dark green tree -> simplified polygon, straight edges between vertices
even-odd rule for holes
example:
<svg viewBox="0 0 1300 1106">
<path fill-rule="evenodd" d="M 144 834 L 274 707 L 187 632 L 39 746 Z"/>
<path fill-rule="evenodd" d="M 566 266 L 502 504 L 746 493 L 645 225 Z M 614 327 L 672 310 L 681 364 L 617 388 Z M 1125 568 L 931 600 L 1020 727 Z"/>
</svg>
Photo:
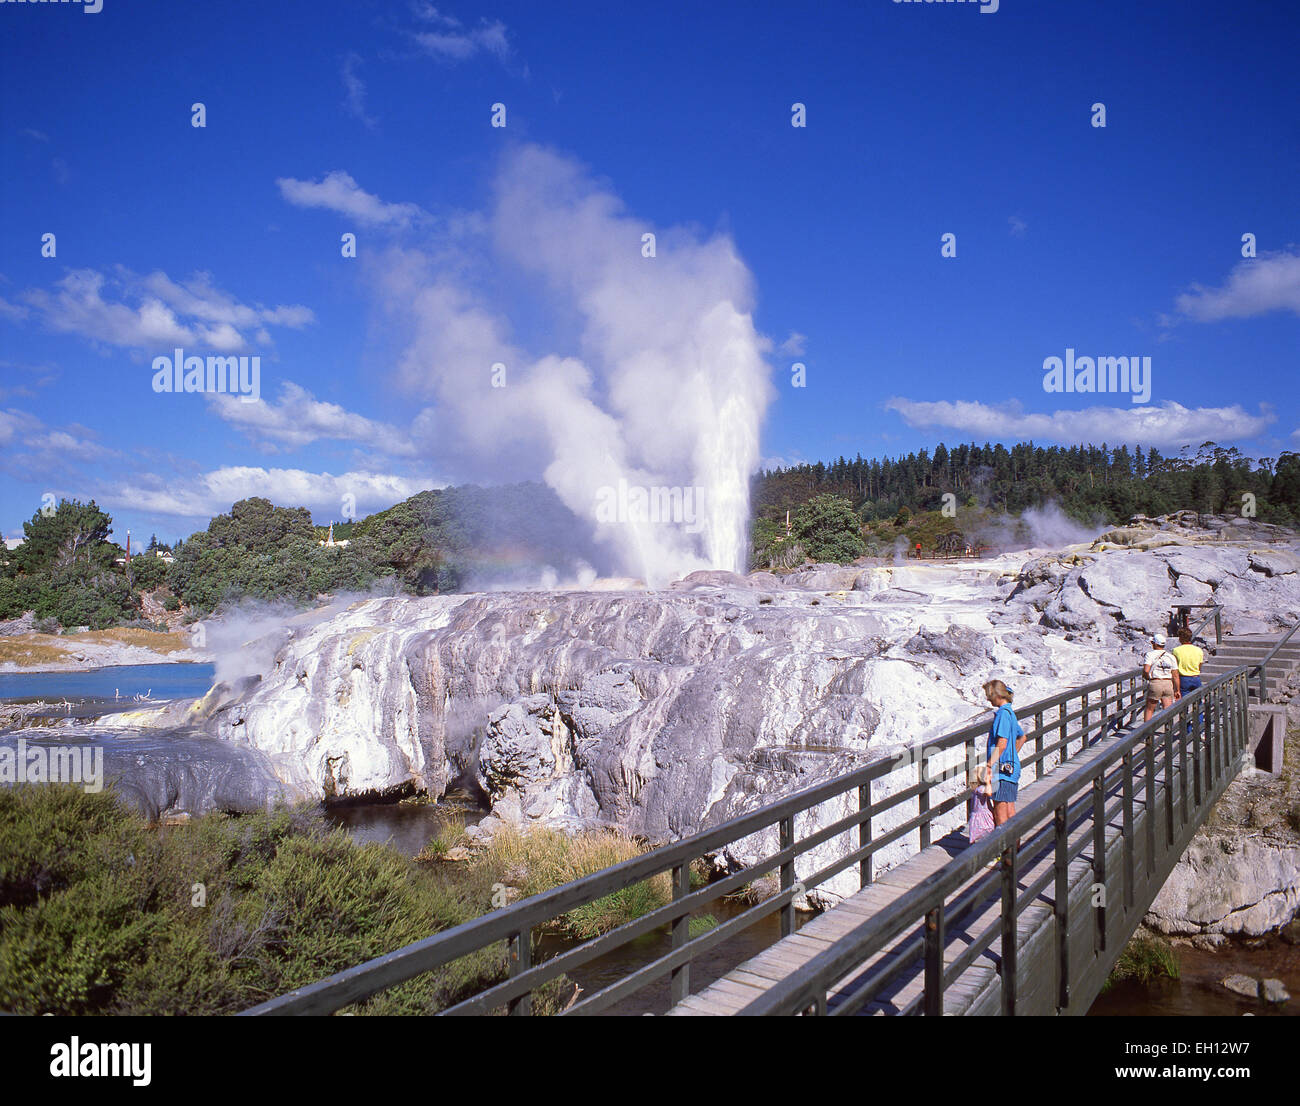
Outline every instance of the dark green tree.
<svg viewBox="0 0 1300 1106">
<path fill-rule="evenodd" d="M 826 494 L 816 496 L 803 505 L 792 518 L 792 533 L 812 559 L 819 562 L 847 563 L 862 555 L 865 551 L 859 520 L 849 500 L 840 496 Z"/>
</svg>

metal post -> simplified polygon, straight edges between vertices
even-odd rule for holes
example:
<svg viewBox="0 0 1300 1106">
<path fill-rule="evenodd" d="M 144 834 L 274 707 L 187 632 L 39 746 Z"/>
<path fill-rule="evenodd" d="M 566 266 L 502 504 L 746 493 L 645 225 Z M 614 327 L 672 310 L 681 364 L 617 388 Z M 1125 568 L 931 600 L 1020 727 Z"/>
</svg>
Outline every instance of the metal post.
<svg viewBox="0 0 1300 1106">
<path fill-rule="evenodd" d="M 1146 782 L 1145 813 L 1146 843 L 1145 869 L 1148 874 L 1155 869 L 1155 839 L 1154 820 L 1156 816 L 1155 799 L 1155 756 L 1154 745 L 1155 735 L 1154 730 L 1148 730 L 1145 736 L 1144 754 Z"/>
<path fill-rule="evenodd" d="M 1237 699 L 1237 715 L 1235 732 L 1230 731 L 1232 735 L 1232 749 L 1229 754 L 1234 760 L 1240 749 L 1244 749 L 1248 741 L 1248 689 L 1244 683 L 1238 690 Z"/>
<path fill-rule="evenodd" d="M 926 913 L 924 940 L 924 1012 L 926 1016 L 943 1016 L 943 979 L 944 914 L 943 903 Z"/>
<path fill-rule="evenodd" d="M 1123 755 L 1122 762 L 1123 779 L 1122 786 L 1123 820 L 1122 830 L 1123 848 L 1123 877 L 1125 913 L 1132 910 L 1134 903 L 1134 858 L 1133 757 L 1131 751 Z"/>
<path fill-rule="evenodd" d="M 1042 758 L 1043 752 L 1043 717 L 1042 712 L 1038 710 L 1035 714 L 1035 730 L 1034 734 L 1035 746 L 1035 781 L 1041 779 L 1045 770 Z"/>
<path fill-rule="evenodd" d="M 780 820 L 779 829 L 780 850 L 784 851 L 793 845 L 794 837 L 794 821 L 792 815 Z M 791 936 L 794 932 L 794 909 L 792 900 L 781 907 L 781 934 L 783 938 Z M 792 888 L 795 882 L 793 857 L 780 865 L 780 885 L 783 892 Z"/>
<path fill-rule="evenodd" d="M 1193 789 L 1195 802 L 1198 812 L 1202 802 L 1203 786 L 1202 777 L 1203 773 L 1204 741 L 1203 728 L 1200 720 L 1202 716 L 1205 700 L 1203 696 L 1189 716 L 1187 724 L 1192 733 L 1192 739 L 1194 774 Z"/>
<path fill-rule="evenodd" d="M 671 970 L 671 1001 L 675 1006 L 690 995 L 690 959 Z M 690 893 L 690 862 L 684 861 L 672 868 L 672 896 L 675 902 L 685 897 Z M 673 920 L 671 927 L 671 948 L 675 951 L 686 945 L 689 940 L 689 912 L 684 912 Z"/>
<path fill-rule="evenodd" d="M 1001 999 L 1002 1015 L 1014 1017 L 1016 1004 L 1017 964 L 1017 925 L 1016 902 L 1018 885 L 1017 858 L 1017 844 L 1013 843 L 1002 853 L 1001 908 Z"/>
<path fill-rule="evenodd" d="M 1093 780 L 1092 810 L 1093 830 L 1093 858 L 1094 894 L 1100 888 L 1100 902 L 1096 908 L 1096 924 L 1094 940 L 1094 951 L 1104 951 L 1106 947 L 1106 902 L 1105 809 L 1104 771 Z"/>
<path fill-rule="evenodd" d="M 1068 1009 L 1070 997 L 1068 911 L 1068 824 L 1066 804 L 1054 809 L 1054 832 L 1055 842 L 1054 863 L 1055 885 L 1054 915 L 1057 941 L 1059 986 L 1057 1003 L 1059 1011 Z"/>
<path fill-rule="evenodd" d="M 512 978 L 531 968 L 531 928 L 512 934 L 508 943 L 508 975 Z M 507 1014 L 515 1016 L 527 1016 L 531 1014 L 531 992 L 527 992 L 509 1001 Z"/>
<path fill-rule="evenodd" d="M 1227 748 L 1232 731 L 1235 727 L 1231 724 L 1231 715 L 1235 713 L 1235 701 L 1237 697 L 1237 681 L 1234 681 L 1234 686 L 1231 690 L 1231 700 L 1226 699 L 1221 692 L 1215 695 L 1214 701 L 1207 713 L 1207 722 L 1213 718 L 1214 733 L 1212 741 L 1212 761 L 1214 768 L 1214 786 L 1217 787 L 1227 769 Z"/>
<path fill-rule="evenodd" d="M 1188 804 L 1188 760 L 1186 718 L 1186 707 L 1178 714 L 1177 723 L 1177 737 L 1180 771 L 1181 823 L 1185 828 L 1189 819 Z"/>
<path fill-rule="evenodd" d="M 923 850 L 929 847 L 931 843 L 931 824 L 928 815 L 930 805 L 928 788 L 929 788 L 926 760 L 926 756 L 923 752 L 918 761 L 918 784 L 923 788 L 917 794 L 918 810 L 918 816 L 921 820 L 918 828 L 919 836 L 919 848 Z"/>
<path fill-rule="evenodd" d="M 864 848 L 870 845 L 872 841 L 872 831 L 871 816 L 868 812 L 859 824 L 858 831 L 858 840 L 859 848 Z M 860 889 L 872 884 L 872 855 L 866 855 L 859 862 Z M 870 784 L 863 784 L 858 787 L 858 810 L 861 815 L 870 809 Z"/>
<path fill-rule="evenodd" d="M 1167 716 L 1163 727 L 1164 739 L 1164 783 L 1166 826 L 1166 848 L 1172 848 L 1174 840 L 1173 783 L 1173 767 L 1172 730 Z"/>
</svg>

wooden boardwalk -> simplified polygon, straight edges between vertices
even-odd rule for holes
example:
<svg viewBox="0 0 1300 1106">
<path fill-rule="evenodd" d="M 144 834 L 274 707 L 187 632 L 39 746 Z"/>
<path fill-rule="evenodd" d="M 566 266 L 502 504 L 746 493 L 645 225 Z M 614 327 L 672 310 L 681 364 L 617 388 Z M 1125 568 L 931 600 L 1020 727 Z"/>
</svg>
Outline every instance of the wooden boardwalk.
<svg viewBox="0 0 1300 1106">
<path fill-rule="evenodd" d="M 875 876 L 874 882 L 667 1011 L 674 1015 L 733 1015 L 775 983 L 799 972 L 810 960 L 969 847 L 964 829 L 951 833 L 899 865 Z M 969 881 L 954 900 L 953 912 L 945 921 L 945 972 L 975 944 L 985 948 L 944 991 L 944 1014 L 997 1013 L 987 1006 L 1000 995 L 998 973 L 1000 962 L 1001 874 L 987 869 Z M 861 1012 L 878 1015 L 915 1013 L 923 998 L 922 932 L 919 923 L 837 983 L 828 996 L 828 1013 L 866 987 L 870 994 Z M 1068 869 L 1072 900 L 1087 893 L 1094 880 L 1091 816 L 1086 806 L 1070 822 L 1070 843 L 1083 845 Z M 1021 810 L 1067 774 L 1087 768 L 1120 738 L 1112 735 L 1101 739 L 1067 761 L 1066 765 L 1020 788 L 1018 800 Z M 1023 909 L 1018 921 L 1018 946 L 1027 944 L 1036 932 L 1054 920 L 1054 880 L 1047 889 Z M 1053 867 L 1054 841 L 1048 832 L 1039 847 L 1019 852 L 1018 889 L 1022 893 Z M 1145 769 L 1135 766 L 1133 805 L 1136 843 L 1135 865 L 1145 862 Z M 1181 799 L 1184 782 L 1178 761 L 1175 757 L 1172 797 L 1176 830 L 1187 825 Z M 1155 801 L 1158 834 L 1164 834 L 1165 799 L 1163 767 L 1157 763 Z M 1106 827 L 1107 855 L 1122 837 L 1122 809 L 1117 809 Z M 1121 797 L 1121 784 L 1117 779 L 1107 792 L 1106 810 Z M 1022 844 L 1051 821 L 1026 824 Z"/>
</svg>

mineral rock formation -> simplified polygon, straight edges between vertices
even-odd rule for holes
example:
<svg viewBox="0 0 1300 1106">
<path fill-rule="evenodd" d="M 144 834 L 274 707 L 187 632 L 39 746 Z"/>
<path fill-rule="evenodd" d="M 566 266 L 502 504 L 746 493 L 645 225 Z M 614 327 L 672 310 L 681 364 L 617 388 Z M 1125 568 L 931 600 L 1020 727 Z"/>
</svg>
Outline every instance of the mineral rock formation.
<svg viewBox="0 0 1300 1106">
<path fill-rule="evenodd" d="M 849 768 L 954 729 L 988 711 L 979 688 L 992 675 L 1007 680 L 1023 704 L 1138 663 L 1152 629 L 1167 627 L 1171 603 L 1216 601 L 1226 605 L 1225 625 L 1240 632 L 1266 631 L 1300 615 L 1300 559 L 1268 529 L 1221 522 L 1199 531 L 1177 518 L 1163 527 L 1144 519 L 1089 546 L 1022 552 L 985 560 L 888 566 L 810 566 L 778 579 L 771 574 L 696 573 L 668 589 L 513 592 L 364 600 L 325 620 L 301 620 L 245 690 L 218 693 L 201 710 L 212 733 L 265 754 L 284 787 L 298 796 L 353 797 L 417 788 L 439 797 L 456 780 L 479 786 L 499 818 L 572 826 L 599 820 L 660 841 L 685 835 Z"/>
</svg>

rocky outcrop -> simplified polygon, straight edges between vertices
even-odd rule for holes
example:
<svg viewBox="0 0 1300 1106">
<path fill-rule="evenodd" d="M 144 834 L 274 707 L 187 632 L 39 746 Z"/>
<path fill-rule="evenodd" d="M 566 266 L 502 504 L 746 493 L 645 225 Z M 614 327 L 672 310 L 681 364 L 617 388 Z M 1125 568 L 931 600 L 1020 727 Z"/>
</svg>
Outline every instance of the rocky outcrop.
<svg viewBox="0 0 1300 1106">
<path fill-rule="evenodd" d="M 986 710 L 979 686 L 992 675 L 1014 676 L 1018 694 L 1033 697 L 1093 677 L 1100 663 L 1130 663 L 1132 652 L 1106 632 L 1071 643 L 1042 632 L 1032 603 L 1007 599 L 1021 559 L 871 570 L 886 587 L 876 592 L 759 586 L 708 573 L 666 591 L 493 593 L 483 595 L 365 600 L 320 621 L 292 626 L 270 663 L 237 694 L 229 688 L 206 699 L 197 712 L 220 737 L 264 752 L 287 787 L 298 795 L 343 798 L 413 787 L 438 797 L 456 779 L 476 783 L 493 805 L 548 819 L 601 819 L 657 839 L 687 834 L 779 792 L 839 771 L 846 757 L 856 761 L 948 731 Z M 835 578 L 812 576 L 819 583 L 853 583 L 863 569 Z"/>
<path fill-rule="evenodd" d="M 185 715 L 227 741 L 261 753 L 289 794 L 342 799 L 419 790 L 438 798 L 456 781 L 479 788 L 498 819 L 572 826 L 602 821 L 658 841 L 684 836 L 859 765 L 955 729 L 988 711 L 980 685 L 994 675 L 1014 685 L 1017 702 L 1030 702 L 1138 663 L 1151 630 L 1163 625 L 1172 603 L 1203 596 L 1225 604 L 1227 625 L 1270 628 L 1300 614 L 1300 572 L 1288 570 L 1287 548 L 1221 540 L 1200 544 L 1178 531 L 1178 543 L 1145 550 L 1111 542 L 973 561 L 864 567 L 815 565 L 787 575 L 703 572 L 659 592 L 633 586 L 365 600 L 321 617 L 295 619 L 266 650 L 243 649 L 251 665 L 244 682 L 217 690 Z M 902 841 L 879 861 L 886 866 L 905 855 Z M 745 842 L 718 863 L 744 863 Z M 158 711 L 158 724 L 175 724 L 178 716 Z"/>
<path fill-rule="evenodd" d="M 1145 919 L 1148 925 L 1170 935 L 1220 934 L 1249 937 L 1261 935 L 1287 924 L 1300 908 L 1300 844 L 1290 845 L 1262 841 L 1232 833 L 1198 834 L 1155 899 Z"/>
</svg>

